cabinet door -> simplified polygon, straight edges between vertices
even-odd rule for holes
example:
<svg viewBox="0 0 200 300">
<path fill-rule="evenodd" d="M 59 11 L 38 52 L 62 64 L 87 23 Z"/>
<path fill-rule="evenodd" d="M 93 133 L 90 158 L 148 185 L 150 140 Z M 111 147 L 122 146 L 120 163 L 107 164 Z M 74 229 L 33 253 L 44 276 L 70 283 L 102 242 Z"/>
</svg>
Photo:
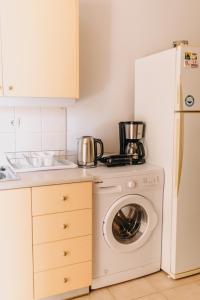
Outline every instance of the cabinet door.
<svg viewBox="0 0 200 300">
<path fill-rule="evenodd" d="M 5 96 L 40 97 L 78 98 L 78 0 L 1 0 L 2 36 L 3 45 L 2 50 L 3 63 L 4 91 Z"/>
<path fill-rule="evenodd" d="M 13 300 L 33 300 L 33 278 L 32 255 L 32 237 L 31 214 L 31 193 L 30 189 L 20 189 L 16 190 L 0 191 L 0 299 Z"/>
</svg>

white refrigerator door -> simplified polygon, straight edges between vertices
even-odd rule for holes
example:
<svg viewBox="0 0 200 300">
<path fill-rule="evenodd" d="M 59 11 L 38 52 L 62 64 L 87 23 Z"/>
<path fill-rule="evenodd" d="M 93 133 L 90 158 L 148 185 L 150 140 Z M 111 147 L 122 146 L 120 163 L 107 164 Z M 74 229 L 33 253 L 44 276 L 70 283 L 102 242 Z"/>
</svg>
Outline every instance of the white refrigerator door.
<svg viewBox="0 0 200 300">
<path fill-rule="evenodd" d="M 173 221 L 172 225 L 171 274 L 177 274 L 194 270 L 200 268 L 200 112 L 184 112 L 182 113 L 176 113 L 176 122 L 177 126 L 175 142 L 174 180 L 174 199 L 172 213 L 172 219 Z"/>
<path fill-rule="evenodd" d="M 177 79 L 178 87 L 177 85 L 178 93 L 177 102 L 175 106 L 175 111 L 200 111 L 200 53 L 200 48 L 196 47 L 191 47 L 182 47 L 177 50 Z"/>
</svg>

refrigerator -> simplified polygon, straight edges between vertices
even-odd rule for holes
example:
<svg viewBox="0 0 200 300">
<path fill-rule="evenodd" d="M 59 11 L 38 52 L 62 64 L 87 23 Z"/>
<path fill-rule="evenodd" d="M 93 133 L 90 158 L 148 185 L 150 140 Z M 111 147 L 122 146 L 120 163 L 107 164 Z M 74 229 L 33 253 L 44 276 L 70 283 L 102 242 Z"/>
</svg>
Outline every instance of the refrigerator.
<svg viewBox="0 0 200 300">
<path fill-rule="evenodd" d="M 163 211 L 162 257 L 161 268 L 170 275 L 174 279 L 183 277 L 200 272 L 200 47 L 180 46 L 136 60 L 135 65 L 135 120 L 145 121 L 146 125 L 145 141 L 147 150 L 147 162 L 164 167 L 165 173 L 165 181 Z"/>
</svg>

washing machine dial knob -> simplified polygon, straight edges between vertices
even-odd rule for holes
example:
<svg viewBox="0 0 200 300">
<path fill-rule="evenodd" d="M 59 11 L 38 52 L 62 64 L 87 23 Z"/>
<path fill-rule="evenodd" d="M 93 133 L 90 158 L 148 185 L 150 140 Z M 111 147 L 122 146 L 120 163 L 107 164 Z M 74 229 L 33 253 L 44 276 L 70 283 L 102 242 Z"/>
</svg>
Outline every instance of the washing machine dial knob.
<svg viewBox="0 0 200 300">
<path fill-rule="evenodd" d="M 137 184 L 136 181 L 129 181 L 128 183 L 128 187 L 131 188 L 135 188 Z"/>
</svg>

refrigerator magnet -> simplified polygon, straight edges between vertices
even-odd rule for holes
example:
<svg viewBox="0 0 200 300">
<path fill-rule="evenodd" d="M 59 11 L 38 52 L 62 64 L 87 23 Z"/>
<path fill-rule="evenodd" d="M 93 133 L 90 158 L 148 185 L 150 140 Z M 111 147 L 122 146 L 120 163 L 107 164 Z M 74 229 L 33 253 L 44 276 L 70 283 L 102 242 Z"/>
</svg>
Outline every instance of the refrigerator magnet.
<svg viewBox="0 0 200 300">
<path fill-rule="evenodd" d="M 194 105 L 194 97 L 192 95 L 188 95 L 185 99 L 185 102 L 186 106 L 191 107 Z"/>
<path fill-rule="evenodd" d="M 197 68 L 199 67 L 198 58 L 198 54 L 193 52 L 185 52 L 184 65 L 185 67 L 190 68 Z"/>
</svg>

